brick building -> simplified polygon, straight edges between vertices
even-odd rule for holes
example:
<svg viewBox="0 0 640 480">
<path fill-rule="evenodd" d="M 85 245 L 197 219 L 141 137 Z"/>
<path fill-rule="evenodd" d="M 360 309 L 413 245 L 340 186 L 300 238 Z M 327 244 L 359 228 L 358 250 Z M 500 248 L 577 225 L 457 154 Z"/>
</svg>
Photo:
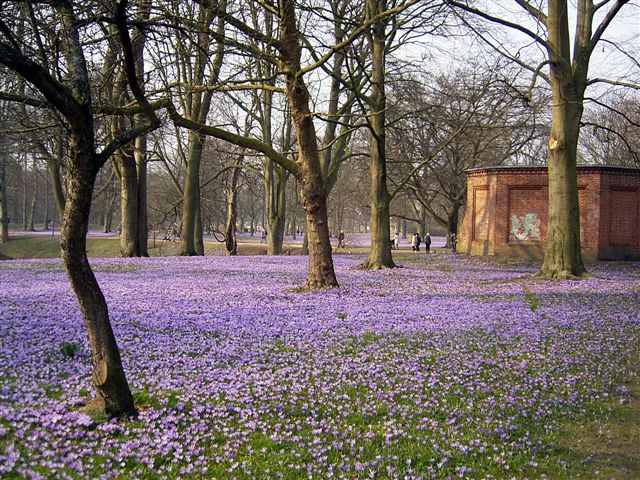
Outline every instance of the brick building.
<svg viewBox="0 0 640 480">
<path fill-rule="evenodd" d="M 548 180 L 546 167 L 492 167 L 467 171 L 467 206 L 458 237 L 458 252 L 475 255 L 516 256 L 542 258 L 547 225 Z M 640 169 L 608 166 L 580 166 L 578 170 L 581 240 L 583 255 L 586 260 L 605 259 L 640 259 Z"/>
</svg>

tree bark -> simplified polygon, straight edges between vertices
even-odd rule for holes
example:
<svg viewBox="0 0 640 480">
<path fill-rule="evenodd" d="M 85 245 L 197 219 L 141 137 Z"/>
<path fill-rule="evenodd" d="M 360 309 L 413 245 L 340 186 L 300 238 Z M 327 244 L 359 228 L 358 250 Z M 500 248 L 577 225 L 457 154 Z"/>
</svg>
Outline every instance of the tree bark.
<svg viewBox="0 0 640 480">
<path fill-rule="evenodd" d="M 138 233 L 139 217 L 138 206 L 139 198 L 136 162 L 135 161 L 133 147 L 127 146 L 118 151 L 117 158 L 121 189 L 121 201 L 120 199 L 121 221 L 120 248 L 122 257 L 140 257 L 140 246 L 138 240 Z"/>
<path fill-rule="evenodd" d="M 286 188 L 288 177 L 288 173 L 281 167 L 275 164 L 270 160 L 265 160 L 265 195 L 267 215 L 267 229 L 268 233 L 267 242 L 267 253 L 270 255 L 281 255 L 283 246 L 286 211 Z"/>
<path fill-rule="evenodd" d="M 392 258 L 390 243 L 390 217 L 389 212 L 390 196 L 387 188 L 385 122 L 386 101 L 385 84 L 385 51 L 386 41 L 384 20 L 380 20 L 373 25 L 369 39 L 369 46 L 372 55 L 370 104 L 371 110 L 369 124 L 370 132 L 371 224 L 371 249 L 368 259 L 364 262 L 363 267 L 369 269 L 392 268 L 396 266 Z M 385 0 L 367 0 L 368 15 L 370 18 L 385 10 Z"/>
<path fill-rule="evenodd" d="M 7 209 L 7 196 L 6 173 L 6 167 L 4 157 L 4 151 L 0 151 L 0 243 L 5 243 L 9 241 L 9 234 L 8 221 L 9 221 Z"/>
<path fill-rule="evenodd" d="M 31 201 L 29 212 L 28 229 L 31 231 L 35 231 L 35 215 L 37 202 L 38 192 L 38 187 L 37 183 L 38 177 L 37 167 L 35 157 L 32 162 L 33 176 L 33 195 Z"/>
<path fill-rule="evenodd" d="M 194 256 L 198 255 L 195 242 L 196 224 L 198 217 L 198 211 L 200 207 L 200 184 L 199 182 L 200 166 L 204 144 L 204 137 L 196 132 L 190 131 L 188 135 L 189 141 L 189 151 L 185 176 L 184 194 L 183 198 L 182 235 L 181 255 L 188 256 Z"/>
<path fill-rule="evenodd" d="M 590 53 L 591 27 L 592 18 L 586 18 L 591 14 L 586 11 L 578 12 L 578 25 L 574 48 L 574 62 L 571 58 L 568 14 L 566 2 L 550 0 L 547 26 L 549 39 L 550 79 L 552 90 L 552 122 L 548 153 L 548 174 L 549 192 L 547 232 L 545 242 L 545 254 L 543 263 L 537 275 L 541 277 L 558 279 L 582 277 L 586 272 L 581 254 L 578 193 L 577 182 L 577 147 L 580 130 Z"/>
<path fill-rule="evenodd" d="M 131 68 L 131 52 L 129 48 L 123 48 L 130 86 L 148 119 L 148 123 L 121 131 L 100 153 L 96 152 L 92 98 L 92 86 L 80 37 L 80 31 L 85 25 L 77 16 L 72 2 L 51 2 L 51 8 L 59 25 L 56 35 L 64 61 L 64 79 L 60 81 L 49 74 L 47 67 L 26 56 L 14 45 L 0 42 L 0 62 L 31 83 L 64 118 L 64 126 L 68 133 L 68 196 L 65 203 L 61 232 L 61 253 L 72 288 L 77 298 L 86 326 L 94 363 L 93 378 L 97 393 L 93 405 L 112 417 L 136 413 L 132 395 L 124 373 L 117 344 L 110 324 L 106 302 L 87 259 L 86 240 L 93 191 L 97 173 L 111 154 L 134 139 L 160 126 L 160 121 L 140 91 Z M 126 1 L 117 4 L 118 13 L 116 17 L 123 46 L 131 45 L 126 24 Z"/>
<path fill-rule="evenodd" d="M 228 255 L 233 256 L 237 255 L 237 241 L 235 233 L 237 218 L 237 209 L 238 183 L 240 172 L 240 168 L 233 168 L 231 174 L 229 189 L 227 193 L 227 222 L 225 236 L 225 244 Z M 243 162 L 239 159 L 233 164 L 239 165 Z"/>
<path fill-rule="evenodd" d="M 182 240 L 181 255 L 191 256 L 198 255 L 204 255 L 204 246 L 200 207 L 200 168 L 206 136 L 190 130 L 189 135 L 187 161 L 183 194 Z M 209 30 L 218 9 L 224 10 L 224 2 L 207 2 L 201 4 L 196 21 L 199 31 L 197 39 L 197 48 L 195 52 L 189 51 L 179 52 L 184 56 L 185 68 L 190 65 L 193 57 L 195 58 L 192 70 L 193 77 L 191 81 L 192 85 L 214 85 L 218 80 L 224 54 L 224 50 L 220 42 L 215 50 L 215 55 L 210 59 L 210 49 L 212 38 Z M 185 114 L 192 121 L 204 123 L 210 111 L 212 91 L 195 91 L 187 94 L 185 102 L 186 106 Z M 219 15 L 216 31 L 216 35 L 221 38 L 224 34 L 224 15 Z M 207 79 L 205 76 L 208 61 L 212 61 L 211 70 Z"/>
<path fill-rule="evenodd" d="M 586 272 L 582 257 L 580 239 L 580 222 L 577 177 L 577 149 L 580 121 L 582 114 L 581 102 L 574 101 L 576 95 L 571 86 L 565 86 L 561 88 L 554 88 L 554 101 L 550 147 L 548 154 L 548 168 L 549 190 L 548 218 L 544 260 L 538 275 L 547 278 L 561 279 L 582 277 Z"/>
<path fill-rule="evenodd" d="M 62 218 L 65 206 L 65 196 L 63 184 L 60 171 L 61 163 L 47 161 L 47 167 L 50 176 L 52 189 L 54 196 L 56 207 L 60 218 Z"/>
<path fill-rule="evenodd" d="M 112 180 L 109 181 L 113 186 L 108 187 L 107 194 L 107 198 L 105 204 L 103 231 L 105 233 L 109 233 L 113 231 L 113 227 L 112 225 L 113 219 L 113 215 L 115 208 L 117 193 L 113 185 Z"/>
<path fill-rule="evenodd" d="M 297 179 L 300 186 L 301 202 L 306 214 L 309 255 L 307 280 L 305 286 L 309 289 L 338 286 L 333 264 L 327 214 L 325 187 L 321 170 L 315 129 L 309 107 L 309 94 L 302 75 L 300 66 L 301 50 L 295 15 L 295 2 L 291 0 L 280 0 L 280 36 L 281 44 L 280 49 L 282 64 L 286 79 L 286 94 L 295 130 L 298 147 L 298 158 L 297 162 L 300 167 Z"/>
<path fill-rule="evenodd" d="M 135 139 L 134 146 L 134 159 L 136 167 L 137 199 L 136 198 L 137 221 L 136 230 L 137 236 L 136 241 L 138 249 L 137 256 L 144 257 L 148 257 L 148 232 L 149 230 L 147 208 L 147 166 L 146 159 L 147 139 L 145 134 Z"/>
<path fill-rule="evenodd" d="M 196 211 L 196 216 L 194 240 L 195 250 L 197 255 L 201 256 L 205 256 L 204 239 L 204 235 L 202 215 L 202 205 L 200 195 L 198 195 L 198 207 Z"/>
<path fill-rule="evenodd" d="M 92 406 L 104 411 L 111 416 L 119 416 L 136 413 L 130 389 L 123 370 L 118 347 L 110 324 L 106 302 L 87 259 L 86 248 L 86 237 L 93 189 L 97 172 L 91 158 L 91 154 L 79 152 L 72 161 L 68 193 L 61 231 L 61 245 L 62 257 L 74 292 L 77 298 L 85 321 L 94 362 L 93 377 L 97 392 L 97 396 Z M 87 143 L 86 138 L 77 144 Z"/>
</svg>

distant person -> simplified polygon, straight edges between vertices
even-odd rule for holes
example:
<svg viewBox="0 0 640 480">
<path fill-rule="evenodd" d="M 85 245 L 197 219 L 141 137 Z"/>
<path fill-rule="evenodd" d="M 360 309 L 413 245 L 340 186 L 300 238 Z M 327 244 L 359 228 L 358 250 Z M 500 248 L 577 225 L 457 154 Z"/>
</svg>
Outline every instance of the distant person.
<svg viewBox="0 0 640 480">
<path fill-rule="evenodd" d="M 340 230 L 338 234 L 338 243 L 336 248 L 344 247 L 345 235 L 343 230 Z"/>
<path fill-rule="evenodd" d="M 266 230 L 263 230 L 261 234 L 261 238 L 260 243 L 267 243 L 267 234 Z"/>
<path fill-rule="evenodd" d="M 421 239 L 420 235 L 416 232 L 415 235 L 416 239 L 415 246 L 416 250 L 414 251 L 418 252 L 420 251 L 420 247 Z"/>
<path fill-rule="evenodd" d="M 427 254 L 430 253 L 431 240 L 430 233 L 427 232 L 425 236 L 424 242 L 425 244 L 425 250 Z"/>
<path fill-rule="evenodd" d="M 120 237 L 122 230 L 122 226 L 120 222 L 117 227 L 117 232 Z"/>
<path fill-rule="evenodd" d="M 396 232 L 395 236 L 394 237 L 394 243 L 393 241 L 396 250 L 399 250 L 400 238 L 399 232 Z"/>
</svg>

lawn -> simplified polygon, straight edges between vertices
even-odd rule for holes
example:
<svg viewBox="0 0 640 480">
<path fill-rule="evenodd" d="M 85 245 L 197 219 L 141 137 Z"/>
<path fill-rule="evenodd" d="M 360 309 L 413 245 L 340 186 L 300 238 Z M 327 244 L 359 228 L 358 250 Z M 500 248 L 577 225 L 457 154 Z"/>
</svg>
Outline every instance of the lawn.
<svg viewBox="0 0 640 480">
<path fill-rule="evenodd" d="M 91 260 L 109 305 L 111 318 L 140 414 L 136 419 L 105 422 L 78 411 L 91 395 L 90 358 L 82 320 L 59 259 L 0 261 L 0 478 L 318 478 L 640 478 L 637 447 L 639 437 L 640 263 L 602 263 L 589 267 L 595 277 L 579 282 L 539 282 L 526 277 L 536 269 L 528 263 L 499 264 L 490 260 L 447 254 L 439 250 L 435 256 L 396 254 L 404 268 L 374 272 L 355 269 L 364 256 L 335 255 L 340 288 L 308 294 L 297 288 L 305 282 L 307 258 L 298 256 L 160 257 L 145 259 L 97 259 Z"/>
</svg>

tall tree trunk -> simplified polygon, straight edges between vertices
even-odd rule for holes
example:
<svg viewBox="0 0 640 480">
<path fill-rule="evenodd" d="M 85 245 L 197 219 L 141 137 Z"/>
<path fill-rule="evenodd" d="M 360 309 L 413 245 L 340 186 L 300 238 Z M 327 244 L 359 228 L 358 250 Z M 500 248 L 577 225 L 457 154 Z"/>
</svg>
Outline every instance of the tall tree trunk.
<svg viewBox="0 0 640 480">
<path fill-rule="evenodd" d="M 147 139 L 145 134 L 135 139 L 134 155 L 136 168 L 137 197 L 136 201 L 137 219 L 136 240 L 138 249 L 137 256 L 144 257 L 148 257 L 148 234 L 149 228 L 147 210 L 147 168 L 146 159 Z"/>
<path fill-rule="evenodd" d="M 204 255 L 204 245 L 200 205 L 200 168 L 206 136 L 190 130 L 188 137 L 188 150 L 183 193 L 182 241 L 180 254 L 185 256 Z M 195 52 L 187 51 L 180 52 L 185 55 L 185 68 L 193 62 L 191 84 L 196 85 L 215 85 L 218 81 L 224 55 L 223 43 L 219 42 L 215 49 L 214 59 L 210 59 L 210 48 L 212 41 L 210 28 L 218 9 L 225 10 L 225 2 L 204 2 L 199 9 L 196 24 L 200 30 L 197 41 L 197 48 Z M 190 120 L 201 123 L 205 122 L 210 110 L 212 95 L 212 91 L 195 91 L 188 94 L 185 102 L 186 106 L 185 113 Z M 215 33 L 219 37 L 224 37 L 224 15 L 219 15 Z M 206 66 L 212 61 L 211 70 L 207 79 L 205 78 Z"/>
<path fill-rule="evenodd" d="M 420 236 L 423 240 L 425 238 L 427 231 L 427 214 L 426 209 L 422 208 L 420 210 L 420 226 L 419 230 Z"/>
<path fill-rule="evenodd" d="M 280 52 L 286 79 L 286 93 L 297 140 L 300 171 L 297 179 L 300 186 L 301 202 L 306 214 L 309 256 L 306 288 L 317 288 L 338 286 L 333 264 L 327 214 L 325 188 L 319 158 L 316 134 L 312 115 L 309 108 L 309 94 L 303 79 L 300 66 L 301 50 L 295 15 L 295 2 L 291 0 L 280 0 L 281 23 L 280 36 L 281 43 Z"/>
<path fill-rule="evenodd" d="M 240 172 L 240 168 L 233 168 L 232 170 L 229 188 L 227 195 L 227 222 L 225 236 L 225 244 L 228 255 L 233 256 L 237 255 L 237 242 L 235 232 L 237 217 L 238 183 Z M 242 163 L 242 159 L 240 158 L 233 164 L 237 166 Z"/>
<path fill-rule="evenodd" d="M 23 193 L 22 204 L 22 217 L 23 229 L 25 232 L 28 228 L 28 215 L 27 200 L 28 196 L 27 191 L 27 159 L 25 158 L 23 162 L 23 188 L 22 195 Z"/>
<path fill-rule="evenodd" d="M 396 266 L 392 258 L 390 243 L 390 219 L 389 212 L 390 196 L 387 189 L 385 123 L 386 100 L 385 87 L 385 48 L 386 44 L 385 21 L 381 20 L 373 24 L 369 41 L 369 45 L 372 55 L 370 104 L 371 108 L 370 125 L 370 167 L 371 189 L 371 249 L 368 259 L 364 262 L 363 267 L 370 269 L 392 268 Z M 386 9 L 384 0 L 367 0 L 367 6 L 369 19 Z"/>
<path fill-rule="evenodd" d="M 201 199 L 199 193 L 198 197 L 195 228 L 194 241 L 195 246 L 196 254 L 200 256 L 205 256 L 204 239 L 204 235 L 202 215 L 202 206 Z"/>
<path fill-rule="evenodd" d="M 123 371 L 118 346 L 109 321 L 109 315 L 104 297 L 87 259 L 86 240 L 95 174 L 86 168 L 73 167 L 62 225 L 61 236 L 62 258 L 85 321 L 94 362 L 93 378 L 97 389 L 97 395 L 94 406 L 104 410 L 108 415 L 116 416 L 135 413 L 132 394 Z"/>
<path fill-rule="evenodd" d="M 461 207 L 463 206 L 457 203 L 454 203 L 451 208 L 451 210 L 448 215 L 448 238 L 452 233 L 457 235 L 459 219 L 459 214 Z"/>
<path fill-rule="evenodd" d="M 65 206 L 65 197 L 63 185 L 60 170 L 60 163 L 56 163 L 47 161 L 47 168 L 49 172 L 53 194 L 56 206 L 58 212 L 59 218 L 62 218 Z"/>
<path fill-rule="evenodd" d="M 47 231 L 49 230 L 50 212 L 50 194 L 49 190 L 50 186 L 50 182 L 45 170 L 45 205 L 44 226 L 44 230 Z"/>
<path fill-rule="evenodd" d="M 97 171 L 91 164 L 88 154 L 78 154 L 71 168 L 68 194 L 61 231 L 61 245 L 62 257 L 74 292 L 78 300 L 86 324 L 94 362 L 93 378 L 98 393 L 93 406 L 105 411 L 108 415 L 115 416 L 136 413 L 129 386 L 124 373 L 118 348 L 109 320 L 106 302 L 87 259 L 86 240 L 93 188 Z"/>
<path fill-rule="evenodd" d="M 542 277 L 559 279 L 580 277 L 586 273 L 582 257 L 580 239 L 580 222 L 577 177 L 577 147 L 582 110 L 581 103 L 570 100 L 576 95 L 568 88 L 563 88 L 561 100 L 554 95 L 554 102 L 548 163 L 549 198 L 547 232 L 545 242 L 545 256 L 539 273 Z"/>
<path fill-rule="evenodd" d="M 112 232 L 113 227 L 112 226 L 113 219 L 113 215 L 115 208 L 116 192 L 113 187 L 109 187 L 107 199 L 105 204 L 105 208 L 103 230 L 104 233 L 108 233 Z"/>
<path fill-rule="evenodd" d="M 570 38 L 567 3 L 557 0 L 549 0 L 547 26 L 549 39 L 550 79 L 552 90 L 552 116 L 551 135 L 548 147 L 548 172 L 549 194 L 547 232 L 545 242 L 545 257 L 537 276 L 557 279 L 581 277 L 586 273 L 583 262 L 580 241 L 580 223 L 577 181 L 577 147 L 586 85 L 589 57 L 592 50 L 591 39 L 591 18 L 586 18 L 593 14 L 586 11 L 578 12 L 579 18 L 574 46 L 574 63 L 571 59 Z"/>
<path fill-rule="evenodd" d="M 37 182 L 38 178 L 37 167 L 35 157 L 32 162 L 33 176 L 33 193 L 30 205 L 29 214 L 28 226 L 28 230 L 35 231 L 35 216 L 36 208 L 38 193 L 38 186 Z"/>
<path fill-rule="evenodd" d="M 271 160 L 266 160 L 265 185 L 265 197 L 267 208 L 267 229 L 268 233 L 267 240 L 267 253 L 270 255 L 281 255 L 283 246 L 286 215 L 286 187 L 288 178 L 288 174 L 284 169 L 279 166 L 274 164 Z"/>
<path fill-rule="evenodd" d="M 204 136 L 189 130 L 189 150 L 185 175 L 185 183 L 183 193 L 182 238 L 181 255 L 190 256 L 198 255 L 195 239 L 200 199 L 200 184 L 199 182 L 200 166 L 204 144 Z"/>
<path fill-rule="evenodd" d="M 9 232 L 8 223 L 9 221 L 7 209 L 7 195 L 6 172 L 6 167 L 4 157 L 4 150 L 0 150 L 0 243 L 5 243 L 9 241 Z"/>
<path fill-rule="evenodd" d="M 120 247 L 122 257 L 136 257 L 140 256 L 140 251 L 138 239 L 138 227 L 139 223 L 138 208 L 139 197 L 138 190 L 138 178 L 134 150 L 131 146 L 126 146 L 118 152 L 117 157 L 121 187 L 121 224 Z"/>
<path fill-rule="evenodd" d="M 304 255 L 309 255 L 309 240 L 308 231 L 306 227 L 306 221 L 305 223 L 305 228 L 303 234 L 303 240 L 301 250 L 301 254 Z"/>
</svg>

